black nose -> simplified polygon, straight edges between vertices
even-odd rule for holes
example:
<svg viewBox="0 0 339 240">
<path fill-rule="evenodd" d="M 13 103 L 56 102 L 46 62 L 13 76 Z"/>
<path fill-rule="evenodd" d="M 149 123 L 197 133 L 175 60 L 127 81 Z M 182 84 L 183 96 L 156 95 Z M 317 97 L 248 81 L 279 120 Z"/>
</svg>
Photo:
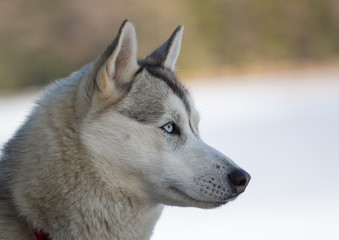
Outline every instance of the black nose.
<svg viewBox="0 0 339 240">
<path fill-rule="evenodd" d="M 249 182 L 251 178 L 251 176 L 245 171 L 241 169 L 237 169 L 235 170 L 229 174 L 229 178 L 231 183 L 233 184 L 235 188 L 237 193 L 245 192 L 244 191 Z"/>
</svg>

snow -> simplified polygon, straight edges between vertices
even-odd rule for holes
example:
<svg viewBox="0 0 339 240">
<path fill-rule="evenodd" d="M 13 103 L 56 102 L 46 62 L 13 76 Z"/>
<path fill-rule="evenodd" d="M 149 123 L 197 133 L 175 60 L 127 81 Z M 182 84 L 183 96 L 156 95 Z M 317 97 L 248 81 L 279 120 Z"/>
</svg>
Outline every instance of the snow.
<svg viewBox="0 0 339 240">
<path fill-rule="evenodd" d="M 224 153 L 251 174 L 252 179 L 246 191 L 235 201 L 216 209 L 206 210 L 191 208 L 167 207 L 155 228 L 152 240 L 181 239 L 234 239 L 238 240 L 257 239 L 263 240 L 296 239 L 328 239 L 339 239 L 339 69 L 331 68 L 229 77 L 196 81 L 189 84 L 201 116 L 200 132 L 206 142 Z M 24 119 L 38 93 L 27 93 L 19 96 L 0 96 L 0 146 L 6 142 Z"/>
</svg>

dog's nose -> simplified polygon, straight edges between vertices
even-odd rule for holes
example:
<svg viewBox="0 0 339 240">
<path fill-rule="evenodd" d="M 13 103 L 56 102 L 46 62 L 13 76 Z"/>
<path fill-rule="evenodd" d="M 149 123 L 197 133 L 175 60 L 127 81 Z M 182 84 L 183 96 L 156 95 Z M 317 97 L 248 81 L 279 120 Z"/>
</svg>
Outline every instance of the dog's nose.
<svg viewBox="0 0 339 240">
<path fill-rule="evenodd" d="M 235 188 L 237 193 L 241 193 L 244 192 L 245 189 L 249 182 L 251 178 L 251 176 L 245 171 L 241 169 L 237 169 L 235 170 L 229 174 L 229 178 L 231 183 L 233 184 Z"/>
</svg>

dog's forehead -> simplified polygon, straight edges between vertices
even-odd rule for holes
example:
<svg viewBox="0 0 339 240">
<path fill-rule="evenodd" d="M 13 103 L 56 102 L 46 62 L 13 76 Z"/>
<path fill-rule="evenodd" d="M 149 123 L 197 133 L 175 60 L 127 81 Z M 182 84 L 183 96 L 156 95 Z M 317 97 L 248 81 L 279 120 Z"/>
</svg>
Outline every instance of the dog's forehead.
<svg viewBox="0 0 339 240">
<path fill-rule="evenodd" d="M 153 77 L 165 83 L 168 88 L 177 96 L 180 98 L 183 103 L 185 107 L 187 112 L 190 113 L 191 109 L 190 103 L 189 100 L 189 95 L 190 95 L 188 91 L 177 79 L 174 73 L 171 71 L 164 68 L 148 66 L 144 66 L 144 67 L 149 74 Z"/>
<path fill-rule="evenodd" d="M 172 95 L 179 99 L 184 110 L 190 115 L 191 110 L 189 93 L 177 80 L 173 73 L 165 69 L 144 68 L 139 71 L 128 94 L 119 106 L 119 112 L 124 115 L 144 123 L 154 123 L 158 120 L 168 111 L 169 97 Z"/>
</svg>

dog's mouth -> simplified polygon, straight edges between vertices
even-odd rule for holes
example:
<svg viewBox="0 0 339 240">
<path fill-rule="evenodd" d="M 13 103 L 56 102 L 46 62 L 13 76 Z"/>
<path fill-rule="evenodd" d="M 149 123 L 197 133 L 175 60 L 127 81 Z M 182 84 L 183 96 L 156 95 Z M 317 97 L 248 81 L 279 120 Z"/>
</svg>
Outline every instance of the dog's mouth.
<svg viewBox="0 0 339 240">
<path fill-rule="evenodd" d="M 213 208 L 218 207 L 227 203 L 230 201 L 234 200 L 238 195 L 239 194 L 235 194 L 231 196 L 228 196 L 222 199 L 214 201 L 210 200 L 205 200 L 197 199 L 193 197 L 176 187 L 169 187 L 169 190 L 176 194 L 177 195 L 186 200 L 187 204 L 198 207 L 203 208 Z"/>
</svg>

